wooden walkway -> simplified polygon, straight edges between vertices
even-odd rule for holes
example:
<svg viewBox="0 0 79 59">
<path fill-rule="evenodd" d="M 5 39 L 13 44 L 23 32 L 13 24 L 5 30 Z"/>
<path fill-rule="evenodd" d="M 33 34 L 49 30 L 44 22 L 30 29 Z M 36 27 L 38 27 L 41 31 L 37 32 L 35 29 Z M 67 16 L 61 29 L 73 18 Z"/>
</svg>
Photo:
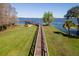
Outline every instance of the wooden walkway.
<svg viewBox="0 0 79 59">
<path fill-rule="evenodd" d="M 43 32 L 43 28 L 40 24 L 39 26 L 38 32 L 37 36 L 35 48 L 34 56 L 48 56 L 48 51 L 46 43 L 45 39 L 46 41 L 44 31 Z"/>
</svg>

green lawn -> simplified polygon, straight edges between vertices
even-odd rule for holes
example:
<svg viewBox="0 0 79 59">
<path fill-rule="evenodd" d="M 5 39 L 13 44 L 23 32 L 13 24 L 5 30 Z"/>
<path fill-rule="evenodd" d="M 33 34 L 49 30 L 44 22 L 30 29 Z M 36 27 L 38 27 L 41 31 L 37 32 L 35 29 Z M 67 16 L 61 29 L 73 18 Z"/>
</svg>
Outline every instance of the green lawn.
<svg viewBox="0 0 79 59">
<path fill-rule="evenodd" d="M 49 55 L 52 56 L 64 56 L 62 55 L 69 56 L 77 56 L 78 55 L 79 57 L 79 38 L 73 38 L 75 37 L 69 38 L 61 33 L 61 32 L 54 27 L 52 26 L 46 26 L 48 27 L 44 27 L 46 38 L 48 49 Z"/>
<path fill-rule="evenodd" d="M 4 56 L 8 55 L 8 56 L 12 55 L 13 56 L 18 56 L 16 55 L 20 56 L 23 56 L 28 55 L 32 42 L 32 41 L 34 37 L 35 32 L 37 27 L 35 26 L 30 27 L 16 26 L 18 27 L 8 29 L 8 30 L 1 32 L 0 33 L 0 55 Z"/>
</svg>

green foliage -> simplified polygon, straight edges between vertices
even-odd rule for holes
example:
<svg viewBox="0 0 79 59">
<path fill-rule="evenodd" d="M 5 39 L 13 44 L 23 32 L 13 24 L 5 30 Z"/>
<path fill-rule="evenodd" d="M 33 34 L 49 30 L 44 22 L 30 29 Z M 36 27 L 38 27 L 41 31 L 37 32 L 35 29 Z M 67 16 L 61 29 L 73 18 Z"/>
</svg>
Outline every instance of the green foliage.
<svg viewBox="0 0 79 59">
<path fill-rule="evenodd" d="M 70 36 L 70 28 L 75 25 L 72 20 L 68 20 L 70 19 L 66 20 L 63 26 L 65 28 L 67 28 L 69 36 Z"/>
<path fill-rule="evenodd" d="M 70 17 L 73 17 L 78 18 L 79 16 L 79 6 L 74 6 L 76 7 L 73 7 L 66 12 L 68 13 L 64 16 L 68 18 Z"/>
<path fill-rule="evenodd" d="M 50 25 L 50 24 L 53 20 L 53 14 L 50 12 L 45 12 L 43 16 L 43 20 L 45 24 L 46 22 L 46 25 Z"/>
<path fill-rule="evenodd" d="M 68 19 L 71 18 L 75 17 L 73 18 L 77 18 L 78 25 L 79 25 L 79 6 L 74 6 L 76 7 L 73 7 L 66 12 L 68 13 L 64 16 Z M 79 26 L 78 26 L 77 31 L 77 35 L 79 35 Z"/>
<path fill-rule="evenodd" d="M 48 22 L 46 22 L 42 24 L 44 25 L 42 26 L 47 26 L 48 24 Z"/>
<path fill-rule="evenodd" d="M 72 20 L 66 20 L 64 24 L 64 26 L 66 26 L 68 28 L 73 27 L 71 26 L 75 25 Z"/>
</svg>

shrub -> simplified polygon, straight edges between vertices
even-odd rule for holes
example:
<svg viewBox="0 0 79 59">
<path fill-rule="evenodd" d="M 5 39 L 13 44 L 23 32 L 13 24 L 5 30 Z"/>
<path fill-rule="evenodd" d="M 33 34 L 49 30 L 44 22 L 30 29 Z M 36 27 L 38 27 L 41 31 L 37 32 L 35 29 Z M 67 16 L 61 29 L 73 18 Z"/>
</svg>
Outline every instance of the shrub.
<svg viewBox="0 0 79 59">
<path fill-rule="evenodd" d="M 4 31 L 5 30 L 7 29 L 7 26 L 5 25 L 2 26 Z"/>
<path fill-rule="evenodd" d="M 2 26 L 0 24 L 0 31 L 2 31 Z"/>
</svg>

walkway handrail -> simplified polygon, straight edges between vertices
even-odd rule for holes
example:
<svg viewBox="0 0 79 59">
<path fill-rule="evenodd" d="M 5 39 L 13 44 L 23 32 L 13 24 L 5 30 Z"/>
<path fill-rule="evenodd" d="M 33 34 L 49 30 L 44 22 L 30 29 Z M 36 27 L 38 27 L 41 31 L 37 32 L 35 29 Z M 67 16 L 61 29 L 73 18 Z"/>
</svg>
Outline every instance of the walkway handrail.
<svg viewBox="0 0 79 59">
<path fill-rule="evenodd" d="M 39 27 L 37 36 L 35 49 L 34 56 L 48 56 L 48 51 L 46 41 L 45 34 L 42 26 L 40 24 Z"/>
<path fill-rule="evenodd" d="M 34 56 L 41 56 L 41 33 L 40 35 L 41 29 L 40 31 L 41 26 L 39 24 L 38 32 L 37 36 L 35 49 Z"/>
<path fill-rule="evenodd" d="M 43 43 L 44 47 L 43 48 L 43 53 L 44 51 L 43 56 L 48 56 L 48 50 L 47 46 L 46 37 L 44 32 L 43 25 L 41 29 L 42 32 L 41 32 Z"/>
</svg>

